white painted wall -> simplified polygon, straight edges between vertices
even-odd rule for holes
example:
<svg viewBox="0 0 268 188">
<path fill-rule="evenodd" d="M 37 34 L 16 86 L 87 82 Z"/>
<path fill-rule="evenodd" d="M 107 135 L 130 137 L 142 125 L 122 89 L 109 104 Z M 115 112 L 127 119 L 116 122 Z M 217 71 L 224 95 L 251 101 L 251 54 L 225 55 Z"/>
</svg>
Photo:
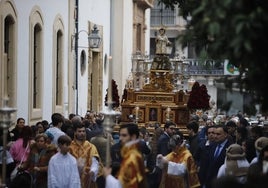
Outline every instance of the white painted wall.
<svg viewBox="0 0 268 188">
<path fill-rule="evenodd" d="M 24 1 L 18 0 L 13 0 L 17 11 L 18 19 L 18 39 L 17 43 L 18 53 L 18 64 L 17 71 L 18 69 L 17 84 L 17 116 L 22 117 L 26 119 L 26 123 L 28 123 L 28 116 L 29 110 L 28 106 L 30 98 L 28 98 L 29 94 L 29 54 L 29 19 L 31 11 L 34 6 L 38 6 L 41 10 L 42 16 L 44 23 L 44 35 L 43 42 L 44 40 L 43 61 L 44 69 L 43 76 L 43 86 L 44 90 L 43 97 L 43 119 L 46 119 L 50 121 L 52 110 L 52 49 L 53 43 L 52 39 L 53 29 L 53 25 L 56 15 L 60 14 L 63 19 L 64 28 L 66 29 L 65 32 L 68 32 L 68 5 L 67 0 L 63 1 L 45 0 L 47 1 L 25 0 Z M 68 33 L 64 33 L 64 62 L 65 62 L 63 71 L 66 73 L 67 71 L 67 47 Z M 67 84 L 67 78 L 65 75 L 64 80 L 64 86 L 68 85 Z"/>
<path fill-rule="evenodd" d="M 88 30 L 88 22 L 94 23 L 103 27 L 103 37 L 102 41 L 103 45 L 103 60 L 106 53 L 108 56 L 110 53 L 110 0 L 103 0 L 99 1 L 93 0 L 79 0 L 79 27 L 78 31 L 84 30 Z M 79 94 L 78 104 L 78 114 L 85 115 L 87 110 L 88 80 L 88 70 L 86 70 L 84 75 L 81 76 L 80 67 L 78 71 L 79 73 L 79 86 L 78 90 Z M 79 35 L 79 42 L 78 46 L 88 46 L 87 32 L 81 32 Z M 103 86 L 103 90 L 105 93 L 107 86 L 107 78 L 104 73 L 103 77 L 104 81 Z M 84 49 L 88 56 L 88 49 L 82 48 L 78 48 L 78 55 Z M 78 63 L 80 63 L 80 55 L 78 57 Z M 103 94 L 103 102 L 104 100 L 105 94 Z M 92 71 L 98 71 L 97 69 Z"/>
<path fill-rule="evenodd" d="M 68 56 L 72 53 L 75 54 L 68 45 L 71 39 L 70 36 L 74 34 L 74 30 L 69 31 L 71 25 L 73 20 L 69 20 L 70 3 L 75 3 L 75 0 L 63 0 L 59 1 L 51 0 L 40 1 L 34 0 L 13 0 L 18 17 L 18 27 L 17 56 L 18 62 L 17 68 L 18 72 L 17 79 L 17 117 L 22 117 L 26 119 L 26 123 L 28 123 L 29 111 L 29 70 L 29 19 L 32 8 L 37 5 L 40 8 L 44 22 L 43 33 L 44 31 L 43 68 L 43 100 L 42 119 L 50 120 L 53 108 L 52 104 L 53 100 L 52 89 L 53 84 L 52 68 L 53 24 L 57 15 L 62 18 L 64 27 L 64 66 L 63 70 L 64 74 L 64 102 L 65 110 L 64 114 L 74 113 L 75 111 L 68 112 L 68 106 L 74 106 L 75 99 L 69 99 L 76 96 L 68 96 L 69 88 L 75 86 L 75 80 L 69 80 L 69 74 L 75 74 L 75 70 L 69 70 L 69 63 L 75 63 L 75 56 Z M 103 26 L 103 55 L 113 56 L 111 61 L 113 65 L 112 74 L 118 85 L 119 94 L 121 99 L 122 94 L 126 80 L 131 70 L 131 57 L 133 49 L 133 0 L 79 0 L 79 27 L 78 31 L 84 30 L 88 30 L 88 21 Z M 87 109 L 88 81 L 88 69 L 82 77 L 80 69 L 80 54 L 83 49 L 88 53 L 87 48 L 78 48 L 78 61 L 79 65 L 78 70 L 78 91 L 79 95 L 78 106 L 78 113 L 83 116 Z M 88 46 L 87 32 L 80 32 L 79 37 L 79 42 L 78 46 Z M 107 75 L 103 71 L 103 102 L 108 84 Z M 150 25 L 149 10 L 146 12 L 146 21 L 148 28 Z M 149 35 L 146 34 L 146 48 L 149 53 Z M 71 76 L 75 79 L 75 75 Z"/>
<path fill-rule="evenodd" d="M 113 8 L 112 13 L 113 17 L 112 22 L 112 41 L 111 46 L 113 70 L 113 75 L 112 77 L 116 82 L 118 86 L 118 90 L 120 97 L 120 101 L 127 78 L 131 70 L 131 57 L 133 49 L 133 40 L 132 42 L 133 36 L 133 0 L 117 0 L 113 2 Z"/>
<path fill-rule="evenodd" d="M 75 79 L 72 83 L 68 83 L 68 62 L 76 61 L 74 56 L 72 60 L 68 60 L 68 53 L 72 53 L 68 49 L 69 34 L 74 34 L 74 31 L 68 31 L 69 25 L 70 23 L 68 19 L 69 9 L 69 0 L 56 1 L 52 0 L 41 1 L 31 0 L 14 0 L 15 5 L 18 15 L 18 72 L 17 83 L 18 87 L 17 104 L 17 117 L 24 117 L 27 123 L 29 110 L 28 106 L 29 102 L 29 62 L 29 16 L 31 11 L 34 6 L 40 7 L 44 22 L 44 35 L 43 42 L 44 40 L 43 60 L 44 64 L 43 69 L 43 86 L 44 90 L 43 97 L 43 111 L 42 118 L 49 121 L 52 113 L 52 46 L 53 25 L 56 15 L 60 15 L 62 17 L 65 31 L 64 36 L 64 101 L 64 105 L 68 106 L 68 87 L 72 87 L 75 82 Z M 92 22 L 103 27 L 103 55 L 110 54 L 110 4 L 111 0 L 103 0 L 99 1 L 91 0 L 79 0 L 79 27 L 78 31 L 84 30 L 88 30 L 88 21 Z M 79 94 L 78 107 L 78 113 L 84 115 L 87 109 L 88 81 L 88 70 L 86 70 L 84 75 L 81 77 L 80 66 L 80 54 L 83 49 L 87 54 L 88 52 L 87 48 L 78 48 L 78 61 L 79 65 L 78 72 L 78 90 Z M 79 42 L 78 46 L 87 47 L 88 45 L 87 32 L 80 32 L 79 37 Z M 107 85 L 107 79 L 104 74 L 103 92 L 106 91 Z M 75 70 L 69 72 L 75 74 Z M 69 113 L 75 113 L 74 112 L 66 112 L 65 115 Z"/>
</svg>

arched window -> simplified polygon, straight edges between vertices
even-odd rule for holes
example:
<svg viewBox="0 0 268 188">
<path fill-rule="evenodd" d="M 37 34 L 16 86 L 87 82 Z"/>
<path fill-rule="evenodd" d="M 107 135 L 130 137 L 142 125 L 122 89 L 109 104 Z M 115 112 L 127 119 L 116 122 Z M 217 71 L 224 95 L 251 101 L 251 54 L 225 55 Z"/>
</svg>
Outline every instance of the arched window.
<svg viewBox="0 0 268 188">
<path fill-rule="evenodd" d="M 62 75 L 63 69 L 63 65 L 62 67 L 63 61 L 62 47 L 63 39 L 63 35 L 61 31 L 60 30 L 57 32 L 57 36 L 56 53 L 56 88 L 56 105 L 63 105 L 63 73 Z"/>
<path fill-rule="evenodd" d="M 64 87 L 64 58 L 63 60 L 64 54 L 64 28 L 63 24 L 62 19 L 58 14 L 55 18 L 53 26 L 53 48 L 52 46 L 53 52 L 53 65 L 52 63 L 53 69 L 53 112 L 62 113 L 63 113 L 64 109 L 64 91 L 63 93 Z"/>
<path fill-rule="evenodd" d="M 15 70 L 16 65 L 14 55 L 15 48 L 14 43 L 15 45 L 14 32 L 14 20 L 11 16 L 7 16 L 4 21 L 5 24 L 4 27 L 4 71 L 4 96 L 7 96 L 9 100 L 9 105 L 11 106 L 15 106 L 15 103 L 14 103 L 16 95 L 15 92 L 16 79 Z"/>
<path fill-rule="evenodd" d="M 16 79 L 17 77 L 16 71 L 17 65 L 17 42 L 16 38 L 17 34 L 17 14 L 15 8 L 12 1 L 5 0 L 0 2 L 0 35 L 4 37 L 0 37 L 0 43 L 2 47 L 3 53 L 0 53 L 0 78 L 1 76 L 0 83 L 0 99 L 8 98 L 8 106 L 16 107 L 17 105 L 16 99 L 17 91 Z"/>
<path fill-rule="evenodd" d="M 29 108 L 30 112 L 29 117 L 30 122 L 34 119 L 41 119 L 42 117 L 42 109 L 43 103 L 42 105 L 43 89 L 43 82 L 42 78 L 43 74 L 43 44 L 43 26 L 44 28 L 43 20 L 41 15 L 41 11 L 38 7 L 34 7 L 30 15 L 29 34 L 29 48 L 30 52 L 29 59 L 29 100 L 30 98 L 29 104 Z"/>
<path fill-rule="evenodd" d="M 33 59 L 32 63 L 33 68 L 32 73 L 33 77 L 32 78 L 33 87 L 32 94 L 32 107 L 35 108 L 41 108 L 41 104 L 42 98 L 41 99 L 42 93 L 42 84 L 41 80 L 42 66 L 42 60 L 41 56 L 42 52 L 42 44 L 41 40 L 42 34 L 42 29 L 39 24 L 36 24 L 34 27 L 34 32 L 33 39 L 34 37 L 33 44 L 33 54 L 32 59 Z"/>
</svg>

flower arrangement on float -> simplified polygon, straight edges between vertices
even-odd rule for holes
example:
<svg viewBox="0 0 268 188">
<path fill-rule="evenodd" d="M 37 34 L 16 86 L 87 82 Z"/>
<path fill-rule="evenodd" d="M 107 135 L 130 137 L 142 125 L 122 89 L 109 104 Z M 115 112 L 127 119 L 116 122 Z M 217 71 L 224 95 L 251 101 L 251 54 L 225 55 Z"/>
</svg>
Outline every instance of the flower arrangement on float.
<svg viewBox="0 0 268 188">
<path fill-rule="evenodd" d="M 115 80 L 113 78 L 112 80 L 112 105 L 113 109 L 114 109 L 118 108 L 120 104 L 120 100 L 119 100 L 120 98 L 118 92 L 118 85 L 117 85 Z M 108 106 L 108 87 L 106 90 L 105 102 L 105 106 Z"/>
<path fill-rule="evenodd" d="M 192 89 L 189 93 L 189 98 L 187 104 L 188 109 L 192 112 L 197 112 L 201 111 L 200 113 L 202 112 L 210 109 L 209 100 L 210 102 L 210 95 L 208 95 L 208 91 L 206 86 L 202 84 L 201 86 L 199 83 L 200 82 L 195 82 L 192 87 Z M 197 115 L 199 115 L 198 113 Z"/>
</svg>

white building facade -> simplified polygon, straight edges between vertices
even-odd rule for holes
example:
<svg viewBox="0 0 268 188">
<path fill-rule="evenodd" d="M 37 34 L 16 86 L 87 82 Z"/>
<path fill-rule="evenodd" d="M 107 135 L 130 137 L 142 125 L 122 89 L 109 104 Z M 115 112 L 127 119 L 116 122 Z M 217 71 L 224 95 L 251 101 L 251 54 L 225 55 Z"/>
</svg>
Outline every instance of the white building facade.
<svg viewBox="0 0 268 188">
<path fill-rule="evenodd" d="M 145 19 L 145 11 L 152 6 L 154 0 L 103 0 L 99 1 L 91 0 L 66 0 L 58 1 L 48 0 L 44 1 L 26 0 L 0 0 L 0 72 L 0 100 L 8 98 L 8 105 L 17 109 L 16 116 L 25 118 L 27 124 L 31 125 L 41 120 L 50 120 L 51 114 L 57 111 L 67 117 L 71 112 L 84 116 L 87 110 L 101 111 L 104 106 L 105 97 L 108 86 L 108 73 L 112 73 L 112 78 L 117 82 L 119 92 L 121 96 L 128 75 L 131 70 L 131 55 L 141 46 L 141 51 L 149 51 L 149 31 L 146 27 L 149 18 Z M 88 38 L 95 25 L 102 39 L 99 48 L 89 48 Z M 107 69 L 109 62 L 113 65 L 112 71 Z M 143 36 L 137 40 L 137 36 Z"/>
<path fill-rule="evenodd" d="M 40 1 L 28 0 L 24 1 L 14 0 L 0 0 L 1 25 L 0 38 L 1 45 L 0 49 L 1 69 L 1 99 L 9 97 L 9 106 L 17 108 L 17 116 L 25 118 L 29 124 L 38 119 L 46 119 L 50 120 L 51 112 L 59 110 L 63 111 L 65 100 L 69 95 L 63 90 L 68 87 L 68 47 L 69 19 L 68 15 L 69 5 L 66 1 Z"/>
</svg>

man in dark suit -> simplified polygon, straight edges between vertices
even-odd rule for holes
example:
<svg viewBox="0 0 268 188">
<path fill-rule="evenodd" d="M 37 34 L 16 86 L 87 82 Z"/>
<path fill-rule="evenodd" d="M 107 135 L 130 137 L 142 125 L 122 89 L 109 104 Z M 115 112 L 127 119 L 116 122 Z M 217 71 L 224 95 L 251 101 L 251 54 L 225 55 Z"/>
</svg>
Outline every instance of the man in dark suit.
<svg viewBox="0 0 268 188">
<path fill-rule="evenodd" d="M 215 138 L 215 143 L 210 146 L 209 150 L 208 163 L 208 167 L 206 173 L 205 187 L 207 188 L 211 188 L 211 186 L 212 180 L 216 178 L 217 176 L 218 171 L 222 164 L 224 163 L 226 154 L 226 149 L 232 144 L 230 140 L 228 138 L 228 131 L 226 126 L 216 126 L 214 130 Z"/>
<path fill-rule="evenodd" d="M 200 140 L 199 146 L 196 153 L 196 163 L 199 168 L 198 175 L 201 186 L 202 188 L 205 183 L 206 173 L 207 172 L 208 160 L 207 158 L 209 153 L 209 150 L 211 146 L 215 141 L 214 131 L 215 127 L 216 126 L 207 126 L 205 130 L 206 138 L 207 139 L 204 139 Z"/>
<path fill-rule="evenodd" d="M 171 150 L 168 146 L 168 144 L 170 137 L 174 134 L 175 130 L 175 128 L 176 124 L 172 122 L 166 122 L 164 126 L 164 133 L 161 134 L 158 140 L 157 145 L 157 154 L 163 154 L 161 155 L 165 156 L 171 152 Z"/>
</svg>

